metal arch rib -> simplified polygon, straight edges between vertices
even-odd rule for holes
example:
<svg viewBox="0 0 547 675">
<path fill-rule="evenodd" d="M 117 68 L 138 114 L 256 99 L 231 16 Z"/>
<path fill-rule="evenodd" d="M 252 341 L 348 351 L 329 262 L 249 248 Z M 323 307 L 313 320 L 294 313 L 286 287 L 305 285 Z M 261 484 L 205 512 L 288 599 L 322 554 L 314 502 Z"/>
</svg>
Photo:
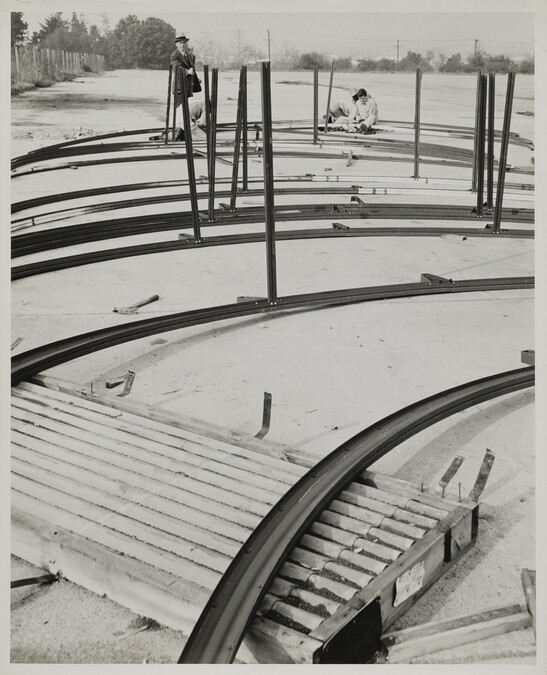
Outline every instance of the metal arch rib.
<svg viewBox="0 0 547 675">
<path fill-rule="evenodd" d="M 269 585 L 299 539 L 317 516 L 345 486 L 391 449 L 418 432 L 455 413 L 489 399 L 529 387 L 534 384 L 535 370 L 533 366 L 502 373 L 461 385 L 413 404 L 387 417 L 348 440 L 320 462 L 299 481 L 271 510 L 245 543 L 218 584 L 187 642 L 178 663 L 232 663 L 244 636 L 245 632 Z"/>
<path fill-rule="evenodd" d="M 534 277 L 509 277 L 505 278 L 489 278 L 451 281 L 445 284 L 436 284 L 426 280 L 415 283 L 353 288 L 287 296 L 277 299 L 273 305 L 267 299 L 225 305 L 160 316 L 101 329 L 53 342 L 22 353 L 12 358 L 11 382 L 13 386 L 22 380 L 54 366 L 103 349 L 134 340 L 177 329 L 256 314 L 286 310 L 302 309 L 320 306 L 330 306 L 420 295 L 534 288 Z"/>
</svg>

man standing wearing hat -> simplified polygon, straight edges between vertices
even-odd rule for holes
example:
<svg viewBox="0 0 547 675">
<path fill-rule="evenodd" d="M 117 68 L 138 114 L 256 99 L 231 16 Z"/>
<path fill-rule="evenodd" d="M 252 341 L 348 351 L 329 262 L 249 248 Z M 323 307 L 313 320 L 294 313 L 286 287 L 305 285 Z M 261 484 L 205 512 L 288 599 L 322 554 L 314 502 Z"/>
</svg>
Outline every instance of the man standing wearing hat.
<svg viewBox="0 0 547 675">
<path fill-rule="evenodd" d="M 189 40 L 184 33 L 180 33 L 175 39 L 176 49 L 170 56 L 170 63 L 174 66 L 179 66 L 176 70 L 178 76 L 175 81 L 174 94 L 174 98 L 177 118 L 180 122 L 177 132 L 176 140 L 181 140 L 184 138 L 182 128 L 183 113 L 182 110 L 182 84 L 183 68 L 186 72 L 186 92 L 188 97 L 192 97 L 194 93 L 201 91 L 200 81 L 195 72 L 195 56 L 189 46 Z"/>
</svg>

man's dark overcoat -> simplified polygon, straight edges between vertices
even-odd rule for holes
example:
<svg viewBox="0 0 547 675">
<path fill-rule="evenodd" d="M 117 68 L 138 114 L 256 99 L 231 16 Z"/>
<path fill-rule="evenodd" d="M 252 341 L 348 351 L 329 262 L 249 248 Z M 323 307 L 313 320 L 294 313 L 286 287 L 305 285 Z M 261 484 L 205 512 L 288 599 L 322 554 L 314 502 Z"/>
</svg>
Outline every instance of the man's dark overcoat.
<svg viewBox="0 0 547 675">
<path fill-rule="evenodd" d="M 201 92 L 201 86 L 195 70 L 195 55 L 189 51 L 182 52 L 178 48 L 170 55 L 170 63 L 174 66 L 178 65 L 187 70 L 194 69 L 194 74 L 186 74 L 186 89 L 188 97 L 192 97 L 194 92 Z M 178 77 L 175 81 L 174 93 L 175 97 L 175 106 L 181 105 L 182 99 L 182 68 L 177 68 Z"/>
</svg>

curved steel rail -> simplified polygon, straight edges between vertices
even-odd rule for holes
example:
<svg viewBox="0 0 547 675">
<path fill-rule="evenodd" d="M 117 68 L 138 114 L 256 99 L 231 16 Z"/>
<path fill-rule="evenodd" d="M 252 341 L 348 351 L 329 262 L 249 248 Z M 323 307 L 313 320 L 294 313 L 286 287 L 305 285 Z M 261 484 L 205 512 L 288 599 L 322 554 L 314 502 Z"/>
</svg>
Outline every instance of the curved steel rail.
<svg viewBox="0 0 547 675">
<path fill-rule="evenodd" d="M 30 350 L 12 358 L 11 382 L 13 386 L 22 380 L 61 363 L 113 346 L 159 333 L 212 322 L 263 313 L 317 306 L 329 306 L 394 298 L 449 293 L 534 288 L 534 277 L 492 278 L 454 281 L 437 277 L 433 277 L 422 282 L 347 289 L 289 296 L 277 299 L 275 303 L 269 303 L 267 299 L 237 303 L 166 315 L 110 327 L 71 337 Z"/>
<path fill-rule="evenodd" d="M 222 235 L 202 238 L 199 243 L 192 239 L 171 240 L 96 251 L 26 264 L 12 268 L 11 277 L 12 281 L 36 275 L 83 265 L 135 256 L 165 253 L 187 249 L 250 243 L 260 243 L 265 241 L 265 234 L 259 232 L 230 235 Z M 326 229 L 279 231 L 275 233 L 276 241 L 319 238 L 382 237 L 391 236 L 430 237 L 452 235 L 464 237 L 534 238 L 534 230 L 505 229 L 494 235 L 493 229 L 481 229 L 450 227 L 403 227 L 357 228 L 353 227 L 347 230 L 337 229 Z"/>
<path fill-rule="evenodd" d="M 410 405 L 369 427 L 344 443 L 320 462 L 291 488 L 270 511 L 247 540 L 217 585 L 186 644 L 178 663 L 229 663 L 233 661 L 251 620 L 274 577 L 302 535 L 336 495 L 373 463 L 399 444 L 417 433 L 455 413 L 490 399 L 520 390 L 534 384 L 535 367 L 527 367 L 491 376 L 458 386 Z"/>
<path fill-rule="evenodd" d="M 105 228 L 105 222 L 97 221 L 12 236 L 12 258 L 51 249 L 126 236 L 178 229 L 190 228 L 192 224 L 191 212 L 181 213 L 171 213 L 150 214 L 110 220 Z M 481 222 L 470 206 L 449 205 L 383 204 L 378 203 L 369 205 L 354 202 L 347 204 L 310 204 L 275 206 L 275 221 L 291 222 L 300 220 L 353 218 L 358 219 L 387 219 L 462 220 Z M 215 220 L 202 222 L 202 226 L 234 225 L 256 221 L 264 218 L 264 206 L 238 208 L 235 212 L 220 211 L 216 213 Z M 533 223 L 534 209 L 528 209 L 507 207 L 502 210 L 503 221 L 526 223 Z"/>
<path fill-rule="evenodd" d="M 186 158 L 186 153 L 181 143 L 169 145 L 169 153 L 151 154 L 119 157 L 115 156 L 98 159 L 73 161 L 50 166 L 31 168 L 25 171 L 19 171 L 15 168 L 11 179 L 42 172 L 119 163 L 158 161 L 176 160 Z M 294 151 L 274 150 L 274 157 L 292 158 L 296 157 L 303 158 L 338 159 L 342 156 L 340 152 L 330 151 L 332 152 L 306 150 Z M 439 150 L 436 156 L 442 159 L 424 157 L 420 159 L 423 164 L 467 168 L 471 165 L 467 156 L 459 160 L 444 159 L 447 153 Z M 374 155 L 362 154 L 353 156 L 357 159 L 371 161 L 394 162 L 406 162 L 411 161 L 405 157 L 385 155 Z M 216 151 L 216 159 L 223 161 L 230 161 L 233 155 L 232 151 Z M 250 149 L 248 155 L 261 157 L 261 151 L 254 149 Z M 512 168 L 512 173 L 534 173 L 527 170 Z M 205 154 L 199 154 L 197 148 L 193 154 L 206 158 Z M 389 147 L 390 151 L 396 153 L 395 149 Z"/>
<path fill-rule="evenodd" d="M 104 140 L 162 132 L 163 128 L 148 128 L 144 129 L 128 130 L 74 139 L 32 150 L 25 154 L 13 158 L 11 167 L 20 166 L 28 160 L 33 161 L 37 158 L 54 156 L 55 151 L 76 146 L 91 144 Z M 455 133 L 461 134 L 463 132 L 471 139 L 474 135 L 474 129 L 470 127 L 425 123 L 421 123 L 421 129 L 442 132 L 448 135 Z M 274 123 L 274 130 L 295 131 L 295 124 L 302 125 L 296 129 L 309 130 L 312 120 L 281 120 Z M 533 142 L 528 139 L 524 139 L 514 132 L 510 132 L 509 137 L 510 143 L 532 146 Z M 386 120 L 382 123 L 396 127 L 413 129 L 413 122 Z M 226 123 L 217 123 L 217 128 L 232 131 L 235 127 L 235 123 L 230 122 Z M 247 127 L 251 129 L 261 126 L 261 122 L 249 121 Z M 501 137 L 501 131 L 495 131 L 495 137 Z M 358 138 L 362 140 L 362 136 L 352 135 Z M 155 145 L 154 141 L 149 141 L 150 145 Z M 324 139 L 329 138 L 325 135 Z"/>
<path fill-rule="evenodd" d="M 71 207 L 41 213 L 12 220 L 12 229 L 31 227 L 36 224 L 45 224 L 77 216 L 151 205 L 190 201 L 190 194 L 179 194 L 157 195 L 105 202 L 87 206 Z M 336 185 L 333 181 L 328 185 L 316 183 L 300 187 L 279 187 L 274 190 L 274 195 L 334 195 L 343 196 L 366 195 L 366 188 L 357 185 L 345 186 Z M 404 194 L 422 189 L 421 185 L 407 188 L 391 189 L 385 188 L 381 189 L 381 194 Z M 263 196 L 264 192 L 262 188 L 253 188 L 245 190 L 244 197 Z M 230 191 L 215 191 L 215 198 L 220 199 L 232 196 Z M 208 198 L 208 193 L 197 193 L 198 200 Z M 459 194 L 463 196 L 468 194 L 469 190 L 459 190 Z M 448 190 L 451 197 L 456 190 Z"/>
<path fill-rule="evenodd" d="M 45 205 L 90 197 L 153 189 L 163 189 L 188 186 L 188 179 L 178 180 L 156 181 L 92 188 L 56 194 L 49 194 L 13 203 L 11 209 L 11 214 Z M 368 185 L 348 185 L 345 190 L 350 194 L 354 189 L 356 194 L 362 189 L 373 189 L 384 190 L 386 185 L 378 186 L 378 177 L 373 176 L 359 177 L 336 174 L 329 174 L 329 176 L 320 176 L 316 174 L 303 174 L 305 175 L 275 176 L 275 184 L 300 182 L 329 183 L 348 183 L 357 181 L 366 182 Z M 534 191 L 534 185 L 523 183 L 505 183 L 506 192 L 510 189 L 517 191 Z M 469 181 L 461 179 L 450 179 L 449 183 L 460 182 L 466 186 L 462 188 L 454 188 L 455 191 L 470 192 Z M 423 183 L 412 178 L 412 182 L 403 189 L 423 189 Z M 231 177 L 218 177 L 215 183 L 231 185 Z M 248 183 L 263 183 L 263 176 L 248 177 Z M 196 178 L 196 184 L 207 184 L 207 177 Z M 427 185 L 430 189 L 433 184 L 441 185 L 442 181 L 435 183 L 435 179 L 428 179 Z M 384 176 L 383 179 L 388 182 L 393 181 L 393 177 Z M 251 191 L 245 190 L 242 194 L 247 195 Z M 405 177 L 396 180 L 405 181 Z M 38 214 L 38 217 L 45 214 Z"/>
<path fill-rule="evenodd" d="M 78 146 L 58 147 L 51 151 L 51 146 L 45 148 L 41 154 L 27 155 L 12 160 L 12 169 L 16 169 L 29 164 L 53 159 L 87 155 L 126 152 L 137 150 L 149 150 L 166 149 L 165 145 L 159 142 L 133 141 L 126 142 L 94 143 Z M 411 152 L 413 146 L 409 141 L 379 137 L 365 137 L 361 135 L 356 135 L 349 138 L 345 135 L 334 135 L 321 142 L 321 148 L 351 145 L 353 147 L 372 149 L 390 150 L 394 152 L 406 154 Z M 463 161 L 471 161 L 473 157 L 472 151 L 465 148 L 432 143 L 420 143 L 420 154 L 436 157 L 449 157 Z M 297 143 L 299 147 L 306 147 L 300 138 L 292 141 L 289 139 L 277 140 L 276 147 L 281 148 Z M 231 140 L 224 145 L 232 146 Z"/>
</svg>

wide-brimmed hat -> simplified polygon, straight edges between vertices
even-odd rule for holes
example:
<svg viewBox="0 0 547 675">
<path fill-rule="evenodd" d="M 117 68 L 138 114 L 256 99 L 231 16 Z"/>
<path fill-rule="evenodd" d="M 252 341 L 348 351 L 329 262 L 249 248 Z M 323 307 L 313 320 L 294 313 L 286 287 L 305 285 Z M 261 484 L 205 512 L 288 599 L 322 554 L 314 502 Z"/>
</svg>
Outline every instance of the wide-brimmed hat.
<svg viewBox="0 0 547 675">
<path fill-rule="evenodd" d="M 189 38 L 183 33 L 181 33 L 176 37 L 175 42 L 188 41 L 189 41 Z"/>
</svg>

